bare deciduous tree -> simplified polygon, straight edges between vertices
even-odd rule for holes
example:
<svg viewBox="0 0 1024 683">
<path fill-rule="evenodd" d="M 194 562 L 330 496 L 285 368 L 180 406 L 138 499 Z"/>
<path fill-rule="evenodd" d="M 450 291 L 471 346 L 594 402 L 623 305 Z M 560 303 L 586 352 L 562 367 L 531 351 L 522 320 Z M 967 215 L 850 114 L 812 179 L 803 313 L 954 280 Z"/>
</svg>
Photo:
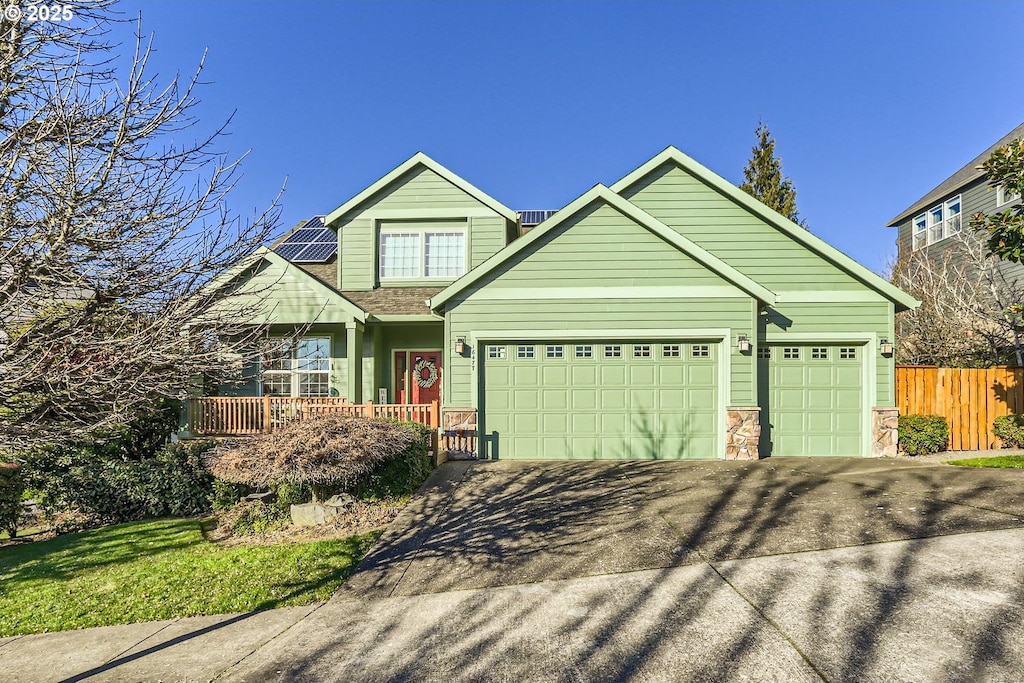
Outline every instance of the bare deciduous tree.
<svg viewBox="0 0 1024 683">
<path fill-rule="evenodd" d="M 230 290 L 214 290 L 204 286 L 262 244 L 277 221 L 276 201 L 264 212 L 244 221 L 228 212 L 224 199 L 238 178 L 238 161 L 229 161 L 218 148 L 224 126 L 203 134 L 195 116 L 199 68 L 192 78 L 159 83 L 146 72 L 153 40 L 137 35 L 129 68 L 117 69 L 118 49 L 110 30 L 120 19 L 106 0 L 73 5 L 74 19 L 69 22 L 9 22 L 0 23 L 0 388 L 0 448 L 20 448 L 75 439 L 123 422 L 155 396 L 179 397 L 196 376 L 221 377 L 235 369 L 226 361 L 250 355 L 262 331 L 247 324 L 252 316 L 246 305 L 225 303 Z"/>
<path fill-rule="evenodd" d="M 1024 344 L 1021 312 L 1024 300 L 1021 284 L 1008 278 L 1006 268 L 1000 268 L 1000 258 L 988 254 L 986 246 L 978 236 L 965 230 L 949 241 L 941 250 L 933 248 L 931 252 L 916 251 L 898 262 L 893 269 L 892 281 L 923 303 L 920 307 L 898 314 L 896 319 L 897 335 L 896 357 L 898 363 L 937 365 L 951 367 L 992 365 L 1002 363 L 1024 364 Z"/>
</svg>

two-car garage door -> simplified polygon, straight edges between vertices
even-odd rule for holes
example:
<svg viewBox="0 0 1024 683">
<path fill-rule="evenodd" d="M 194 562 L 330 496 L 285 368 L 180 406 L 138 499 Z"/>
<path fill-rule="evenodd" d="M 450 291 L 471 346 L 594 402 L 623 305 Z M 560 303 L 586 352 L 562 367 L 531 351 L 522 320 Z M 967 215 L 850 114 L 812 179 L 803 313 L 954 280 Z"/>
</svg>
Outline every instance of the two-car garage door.
<svg viewBox="0 0 1024 683">
<path fill-rule="evenodd" d="M 713 341 L 672 340 L 640 341 L 521 341 L 485 343 L 480 349 L 483 383 L 480 391 L 484 458 L 670 459 L 718 457 L 721 450 L 719 344 Z M 761 456 L 856 456 L 864 454 L 864 345 L 809 343 L 762 345 L 758 351 L 758 403 L 761 407 Z"/>
<path fill-rule="evenodd" d="M 486 455 L 492 458 L 619 458 L 670 459 L 715 457 L 719 449 L 718 400 L 719 373 L 718 344 L 711 341 L 565 341 L 495 342 L 481 345 L 483 385 L 481 395 Z"/>
</svg>

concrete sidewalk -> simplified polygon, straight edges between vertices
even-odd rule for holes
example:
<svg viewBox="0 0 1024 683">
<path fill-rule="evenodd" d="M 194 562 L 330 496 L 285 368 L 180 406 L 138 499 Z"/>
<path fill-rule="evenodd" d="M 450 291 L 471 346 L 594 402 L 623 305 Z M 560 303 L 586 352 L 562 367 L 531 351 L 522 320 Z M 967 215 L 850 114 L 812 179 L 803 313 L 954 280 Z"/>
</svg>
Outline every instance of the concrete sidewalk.
<svg viewBox="0 0 1024 683">
<path fill-rule="evenodd" d="M 1024 472 L 955 469 L 918 462 L 780 459 L 751 463 L 516 463 L 447 465 L 399 517 L 347 585 L 328 604 L 245 615 L 209 617 L 0 640 L 0 681 L 477 681 L 566 680 L 594 681 L 1024 681 L 1024 566 Z"/>
</svg>

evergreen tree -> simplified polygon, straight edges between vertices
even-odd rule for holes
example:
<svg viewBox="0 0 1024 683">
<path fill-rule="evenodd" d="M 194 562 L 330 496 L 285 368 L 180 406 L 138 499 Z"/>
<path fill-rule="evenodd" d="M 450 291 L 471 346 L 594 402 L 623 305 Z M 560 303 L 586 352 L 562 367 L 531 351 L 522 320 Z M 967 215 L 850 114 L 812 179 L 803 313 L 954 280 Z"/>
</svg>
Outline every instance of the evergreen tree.
<svg viewBox="0 0 1024 683">
<path fill-rule="evenodd" d="M 766 205 L 807 229 L 806 222 L 800 219 L 796 203 L 796 191 L 791 179 L 783 175 L 781 160 L 775 154 L 775 142 L 767 125 L 760 121 L 756 131 L 758 142 L 752 149 L 752 155 L 744 171 L 745 180 L 740 188 Z"/>
</svg>

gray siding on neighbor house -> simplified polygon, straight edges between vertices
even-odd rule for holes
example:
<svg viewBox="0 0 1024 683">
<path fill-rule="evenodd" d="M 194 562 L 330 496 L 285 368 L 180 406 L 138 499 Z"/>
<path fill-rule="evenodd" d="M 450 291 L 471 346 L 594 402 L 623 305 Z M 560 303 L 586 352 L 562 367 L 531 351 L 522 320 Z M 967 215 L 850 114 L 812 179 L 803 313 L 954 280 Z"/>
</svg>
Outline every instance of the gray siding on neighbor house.
<svg viewBox="0 0 1024 683">
<path fill-rule="evenodd" d="M 904 258 L 913 253 L 912 228 L 914 217 L 956 196 L 961 194 L 963 227 L 962 232 L 968 238 L 974 236 L 969 227 L 970 217 L 979 212 L 989 214 L 1001 212 L 1015 204 L 1008 204 L 996 207 L 996 189 L 989 185 L 987 179 L 983 177 L 969 183 L 956 191 L 948 193 L 898 224 L 897 246 L 900 257 Z M 1024 265 L 1004 261 L 1000 265 L 1000 272 L 1008 283 L 1018 282 L 1024 288 Z M 940 258 L 952 246 L 957 243 L 955 239 L 948 238 L 922 248 L 931 259 Z"/>
</svg>

